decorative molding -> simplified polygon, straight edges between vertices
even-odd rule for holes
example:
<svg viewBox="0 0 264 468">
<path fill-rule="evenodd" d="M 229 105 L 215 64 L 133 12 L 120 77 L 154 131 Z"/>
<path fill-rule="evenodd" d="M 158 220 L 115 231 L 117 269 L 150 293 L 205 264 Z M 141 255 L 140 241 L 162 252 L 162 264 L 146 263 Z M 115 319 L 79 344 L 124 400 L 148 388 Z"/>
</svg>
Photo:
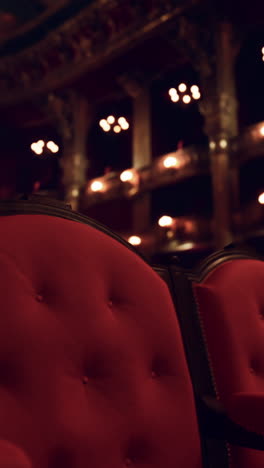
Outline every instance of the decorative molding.
<svg viewBox="0 0 264 468">
<path fill-rule="evenodd" d="M 127 95 L 133 98 L 136 98 L 141 95 L 144 91 L 144 90 L 148 88 L 150 81 L 149 77 L 144 76 L 139 72 L 134 72 L 127 74 L 127 73 L 120 76 L 117 80 L 119 84 L 125 91 Z"/>
<path fill-rule="evenodd" d="M 28 33 L 33 29 L 41 26 L 44 21 L 58 12 L 67 2 L 67 0 L 56 0 L 56 2 L 52 1 L 47 3 L 46 7 L 43 12 L 38 14 L 35 18 L 20 25 L 16 24 L 16 27 L 10 28 L 10 32 L 7 34 L 5 34 L 2 39 L 0 33 L 0 45 L 1 49 L 6 44 L 11 41 L 19 40 L 22 35 Z M 5 12 L 5 16 L 7 15 L 12 16 Z M 13 15 L 14 19 L 17 18 Z"/>
<path fill-rule="evenodd" d="M 100 0 L 94 2 L 74 18 L 53 31 L 41 41 L 30 48 L 19 53 L 5 58 L 0 61 L 0 105 L 6 105 L 30 98 L 35 94 L 47 92 L 82 74 L 90 68 L 98 66 L 108 58 L 130 47 L 131 43 L 135 43 L 155 30 L 176 17 L 184 11 L 190 8 L 201 0 L 191 0 L 187 2 L 183 0 L 138 0 L 133 2 L 126 0 Z"/>
<path fill-rule="evenodd" d="M 209 81 L 215 77 L 216 67 L 216 36 L 215 38 L 216 22 L 211 18 L 205 17 L 201 13 L 199 18 L 188 15 L 182 15 L 177 18 L 174 25 L 167 34 L 167 39 L 171 45 L 173 45 L 179 54 L 184 55 L 197 71 L 200 76 Z"/>
<path fill-rule="evenodd" d="M 71 143 L 74 138 L 74 116 L 75 102 L 77 98 L 76 93 L 71 89 L 67 89 L 62 93 L 49 93 L 44 103 L 44 107 L 45 111 L 51 115 L 54 122 L 55 122 L 56 126 L 64 141 Z"/>
</svg>

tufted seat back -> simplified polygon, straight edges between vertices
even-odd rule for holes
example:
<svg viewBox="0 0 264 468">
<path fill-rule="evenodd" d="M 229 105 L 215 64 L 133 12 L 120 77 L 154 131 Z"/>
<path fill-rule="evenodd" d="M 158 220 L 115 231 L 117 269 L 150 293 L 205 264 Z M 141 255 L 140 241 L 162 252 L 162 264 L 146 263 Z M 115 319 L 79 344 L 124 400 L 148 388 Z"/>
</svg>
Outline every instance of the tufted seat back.
<svg viewBox="0 0 264 468">
<path fill-rule="evenodd" d="M 206 276 L 200 284 L 194 283 L 194 292 L 198 308 L 198 312 L 210 361 L 216 391 L 224 406 L 228 407 L 230 397 L 237 393 L 246 393 L 255 394 L 264 392 L 264 263 L 255 259 L 238 258 L 227 261 L 217 266 Z M 264 453 L 262 452 L 235 447 L 231 447 L 232 468 L 262 468 L 264 464 Z"/>
<path fill-rule="evenodd" d="M 26 454 L 33 468 L 123 468 L 127 466 L 157 468 L 201 468 L 200 443 L 195 410 L 193 393 L 174 307 L 166 284 L 140 257 L 116 240 L 91 226 L 58 217 L 39 214 L 21 214 L 12 216 L 0 216 L 1 243 L 0 248 L 0 439 L 16 446 Z"/>
</svg>

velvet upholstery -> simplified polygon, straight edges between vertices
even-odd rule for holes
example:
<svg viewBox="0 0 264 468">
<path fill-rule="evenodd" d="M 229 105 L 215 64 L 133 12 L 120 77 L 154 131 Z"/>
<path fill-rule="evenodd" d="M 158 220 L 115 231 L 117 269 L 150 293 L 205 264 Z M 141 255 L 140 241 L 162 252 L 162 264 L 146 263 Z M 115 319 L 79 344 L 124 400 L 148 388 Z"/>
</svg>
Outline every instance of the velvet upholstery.
<svg viewBox="0 0 264 468">
<path fill-rule="evenodd" d="M 256 410 L 258 394 L 264 393 L 264 262 L 252 259 L 237 259 L 224 262 L 216 268 L 205 278 L 201 284 L 194 284 L 194 292 L 198 307 L 198 312 L 209 357 L 216 390 L 220 400 L 236 422 L 244 424 L 247 429 L 260 431 L 260 424 L 261 416 L 255 412 L 255 419 L 252 411 Z M 231 447 L 232 467 L 237 468 L 262 468 L 264 464 L 264 453 L 253 450 Z M 259 411 L 263 411 L 263 401 L 259 400 Z M 239 408 L 242 413 L 238 418 Z"/>
<path fill-rule="evenodd" d="M 19 448 L 7 441 L 0 440 L 0 457 L 1 455 L 0 464 L 1 468 L 32 468 L 31 462 L 23 451 Z"/>
<path fill-rule="evenodd" d="M 241 426 L 248 430 L 257 434 L 264 435 L 264 392 L 260 393 L 251 393 L 239 392 L 241 393 L 236 393 L 230 396 L 227 401 L 227 408 L 228 414 L 233 421 L 237 423 Z"/>
<path fill-rule="evenodd" d="M 128 466 L 156 468 L 201 468 L 200 442 L 195 410 L 193 393 L 174 307 L 166 284 L 140 257 L 114 239 L 88 225 L 51 216 L 22 214 L 0 217 L 1 244 L 0 249 L 0 439 L 16 446 L 25 459 L 11 468 L 116 468 Z M 6 451 L 0 443 L 0 467 L 5 468 Z"/>
</svg>

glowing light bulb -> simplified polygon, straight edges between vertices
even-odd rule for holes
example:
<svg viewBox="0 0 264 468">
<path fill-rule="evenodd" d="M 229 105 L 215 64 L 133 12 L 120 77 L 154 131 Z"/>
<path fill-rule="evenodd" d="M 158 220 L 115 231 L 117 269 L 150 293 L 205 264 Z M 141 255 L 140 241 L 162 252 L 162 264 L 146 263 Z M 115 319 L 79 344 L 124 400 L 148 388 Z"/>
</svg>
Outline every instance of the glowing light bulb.
<svg viewBox="0 0 264 468">
<path fill-rule="evenodd" d="M 263 193 L 261 194 L 260 194 L 258 198 L 258 202 L 261 204 L 264 204 L 264 193 Z"/>
<path fill-rule="evenodd" d="M 188 95 L 184 95 L 182 99 L 185 104 L 189 104 L 191 101 L 191 97 Z"/>
<path fill-rule="evenodd" d="M 177 167 L 179 166 L 179 162 L 176 157 L 172 156 L 169 156 L 164 159 L 163 164 L 165 168 Z"/>
<path fill-rule="evenodd" d="M 201 94 L 198 92 L 192 94 L 193 99 L 198 100 L 201 98 Z"/>
<path fill-rule="evenodd" d="M 59 146 L 54 143 L 53 141 L 49 141 L 46 146 L 47 146 L 48 149 L 53 153 L 57 153 L 59 150 Z"/>
<path fill-rule="evenodd" d="M 72 192 L 71 191 L 73 197 L 78 197 L 79 195 L 79 190 L 77 189 L 73 189 Z"/>
<path fill-rule="evenodd" d="M 262 54 L 264 54 L 264 47 L 262 47 Z"/>
<path fill-rule="evenodd" d="M 227 140 L 225 139 L 221 139 L 219 143 L 219 146 L 223 149 L 227 148 L 228 144 Z"/>
<path fill-rule="evenodd" d="M 108 126 L 108 123 L 106 119 L 101 119 L 99 123 L 100 126 L 103 130 L 105 126 Z"/>
<path fill-rule="evenodd" d="M 120 127 L 124 130 L 128 130 L 129 126 L 129 124 L 125 118 L 124 117 L 120 117 L 118 120 L 118 123 Z"/>
<path fill-rule="evenodd" d="M 102 190 L 104 186 L 102 182 L 100 181 L 94 181 L 91 185 L 91 189 L 93 192 L 97 192 Z"/>
<path fill-rule="evenodd" d="M 181 92 L 185 92 L 187 89 L 187 87 L 185 83 L 181 83 L 178 87 L 179 91 Z"/>
<path fill-rule="evenodd" d="M 261 136 L 264 136 L 264 127 L 263 125 L 260 129 L 260 132 Z"/>
<path fill-rule="evenodd" d="M 126 122 L 126 118 L 124 117 L 120 117 L 118 120 L 118 122 L 121 126 L 122 122 Z"/>
<path fill-rule="evenodd" d="M 107 122 L 109 124 L 114 124 L 115 120 L 115 117 L 111 115 L 109 117 L 108 115 Z"/>
<path fill-rule="evenodd" d="M 169 95 L 172 96 L 176 94 L 177 94 L 177 90 L 174 88 L 170 88 L 168 92 Z"/>
<path fill-rule="evenodd" d="M 130 126 L 128 122 L 124 123 L 123 123 L 121 127 L 122 127 L 123 130 L 128 130 Z"/>
<path fill-rule="evenodd" d="M 137 236 L 131 236 L 128 240 L 128 241 L 131 245 L 136 246 L 140 245 L 142 242 L 141 238 Z"/>
<path fill-rule="evenodd" d="M 133 180 L 134 176 L 134 175 L 133 171 L 129 170 L 126 170 L 122 172 L 120 176 L 120 180 L 123 182 L 128 182 Z"/>
<path fill-rule="evenodd" d="M 213 150 L 216 148 L 216 143 L 214 141 L 210 141 L 209 146 L 210 149 Z"/>
<path fill-rule="evenodd" d="M 53 148 L 53 153 L 58 153 L 59 149 L 59 146 L 55 144 Z"/>
<path fill-rule="evenodd" d="M 41 155 L 43 152 L 43 147 L 42 143 L 39 142 L 35 143 L 37 142 L 33 143 L 32 143 L 30 147 L 33 152 L 38 155 Z"/>
<path fill-rule="evenodd" d="M 37 145 L 41 146 L 39 147 L 44 147 L 45 143 L 43 140 L 39 140 L 37 143 Z"/>
<path fill-rule="evenodd" d="M 119 125 L 115 125 L 113 129 L 115 133 L 120 133 L 121 131 L 121 127 Z"/>
<path fill-rule="evenodd" d="M 111 127 L 106 119 L 101 119 L 103 120 L 100 120 L 99 124 L 103 131 L 108 132 L 110 131 Z M 111 115 L 110 117 L 112 117 Z"/>
<path fill-rule="evenodd" d="M 171 226 L 173 222 L 173 218 L 169 216 L 168 216 L 165 215 L 161 217 L 158 221 L 159 226 L 163 227 L 167 227 Z"/>
<path fill-rule="evenodd" d="M 199 87 L 197 85 L 193 85 L 192 87 L 191 85 L 191 93 L 195 94 L 199 93 Z"/>
<path fill-rule="evenodd" d="M 179 100 L 180 99 L 178 94 L 175 94 L 171 96 L 171 101 L 174 102 L 178 102 Z"/>
</svg>

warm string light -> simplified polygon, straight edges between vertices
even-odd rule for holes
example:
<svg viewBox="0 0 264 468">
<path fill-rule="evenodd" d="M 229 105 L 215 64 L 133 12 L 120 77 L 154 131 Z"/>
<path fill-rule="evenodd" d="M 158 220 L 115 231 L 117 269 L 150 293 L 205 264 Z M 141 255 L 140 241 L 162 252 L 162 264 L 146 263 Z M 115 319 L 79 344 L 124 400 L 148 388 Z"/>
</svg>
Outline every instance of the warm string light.
<svg viewBox="0 0 264 468">
<path fill-rule="evenodd" d="M 127 194 L 131 196 L 136 194 L 138 192 L 140 181 L 140 176 L 137 170 L 133 168 L 132 169 L 128 169 L 124 171 L 120 174 L 120 179 L 123 183 L 127 184 L 126 190 Z"/>
<path fill-rule="evenodd" d="M 163 162 L 163 166 L 166 168 L 175 168 L 179 167 L 179 162 L 177 158 L 173 156 L 167 156 L 164 160 Z"/>
<path fill-rule="evenodd" d="M 126 170 L 122 172 L 120 176 L 120 180 L 123 182 L 132 182 L 135 176 L 134 172 L 131 170 Z"/>
<path fill-rule="evenodd" d="M 31 144 L 31 150 L 37 155 L 42 155 L 46 147 L 51 153 L 55 153 L 54 154 L 59 152 L 59 146 L 55 143 L 52 141 L 47 142 L 47 143 L 42 140 L 37 141 L 39 142 L 35 142 Z"/>
<path fill-rule="evenodd" d="M 260 204 L 262 204 L 263 206 L 264 202 L 264 193 L 261 193 L 258 198 L 259 205 Z"/>
<path fill-rule="evenodd" d="M 178 86 L 179 91 L 182 93 L 186 92 L 187 88 L 186 84 L 182 83 Z"/>
<path fill-rule="evenodd" d="M 125 131 L 129 129 L 129 124 L 125 117 L 120 117 L 117 119 L 112 114 L 105 119 L 101 119 L 99 123 L 99 125 L 102 129 L 104 132 L 108 132 L 111 130 L 115 133 L 117 134 L 121 132 L 121 131 Z"/>
<path fill-rule="evenodd" d="M 192 100 L 198 100 L 201 98 L 201 94 L 198 86 L 196 85 L 192 85 L 188 91 L 188 86 L 184 83 L 180 83 L 177 89 L 175 88 L 170 88 L 168 92 L 170 97 L 171 101 L 175 103 L 181 101 L 185 104 L 188 104 L 192 102 Z"/>
<path fill-rule="evenodd" d="M 59 150 L 59 146 L 52 141 L 49 141 L 46 145 L 47 148 L 53 153 L 57 153 Z"/>
<path fill-rule="evenodd" d="M 215 150 L 216 148 L 216 143 L 214 141 L 210 141 L 209 146 L 209 147 L 211 150 Z"/>
<path fill-rule="evenodd" d="M 175 228 L 177 225 L 177 219 L 167 215 L 162 215 L 159 219 L 157 223 L 162 229 L 166 233 L 166 237 L 170 242 L 175 236 Z M 126 240 L 134 246 L 138 246 L 142 244 L 143 240 L 142 238 L 136 235 L 132 235 Z M 194 247 L 194 243 L 189 241 L 182 244 L 177 245 L 177 250 L 189 250 Z M 187 233 L 193 232 L 193 222 L 189 220 L 184 220 L 184 228 Z M 263 195 L 263 205 L 264 203 L 264 192 Z"/>
<path fill-rule="evenodd" d="M 264 47 L 263 46 L 261 51 L 262 53 L 262 60 L 264 63 Z"/>
<path fill-rule="evenodd" d="M 226 149 L 228 145 L 228 143 L 226 139 L 222 139 L 219 141 L 219 145 L 221 149 Z"/>
<path fill-rule="evenodd" d="M 79 191 L 80 190 L 76 188 L 71 191 L 72 196 L 76 198 L 77 197 L 78 197 L 80 193 Z"/>
<path fill-rule="evenodd" d="M 190 156 L 188 156 L 185 152 L 181 150 L 178 150 L 173 153 L 170 153 L 160 158 L 161 170 L 164 168 L 167 169 L 178 169 L 182 168 L 187 165 L 190 161 Z"/>
<path fill-rule="evenodd" d="M 131 245 L 136 246 L 137 246 L 141 245 L 142 241 L 142 239 L 138 236 L 132 235 L 134 236 L 129 237 L 128 241 Z"/>
<path fill-rule="evenodd" d="M 90 187 L 93 192 L 99 192 L 103 190 L 104 189 L 104 185 L 103 182 L 102 182 L 98 180 L 94 180 L 96 181 L 92 182 Z"/>
<path fill-rule="evenodd" d="M 182 100 L 185 104 L 189 104 L 191 101 L 191 97 L 188 95 L 184 95 L 182 99 Z"/>
<path fill-rule="evenodd" d="M 159 226 L 162 227 L 171 227 L 173 223 L 173 218 L 169 216 L 165 215 L 161 217 L 158 221 Z"/>
<path fill-rule="evenodd" d="M 188 164 L 191 157 L 180 151 L 176 151 L 175 153 L 170 153 L 160 158 L 158 165 L 159 170 L 163 172 L 167 170 L 176 170 L 182 168 Z M 130 186 L 129 193 L 130 195 L 134 195 L 138 190 L 140 183 L 140 172 L 134 168 L 129 168 L 120 173 L 119 178 L 121 182 Z M 106 179 L 102 176 L 98 179 L 90 181 L 87 188 L 88 192 L 106 192 L 110 186 Z"/>
<path fill-rule="evenodd" d="M 228 141 L 225 139 L 221 139 L 220 141 L 219 139 L 218 146 L 222 149 L 226 149 L 228 146 Z M 216 149 L 217 147 L 217 143 L 213 140 L 209 142 L 209 147 L 212 151 Z"/>
</svg>

